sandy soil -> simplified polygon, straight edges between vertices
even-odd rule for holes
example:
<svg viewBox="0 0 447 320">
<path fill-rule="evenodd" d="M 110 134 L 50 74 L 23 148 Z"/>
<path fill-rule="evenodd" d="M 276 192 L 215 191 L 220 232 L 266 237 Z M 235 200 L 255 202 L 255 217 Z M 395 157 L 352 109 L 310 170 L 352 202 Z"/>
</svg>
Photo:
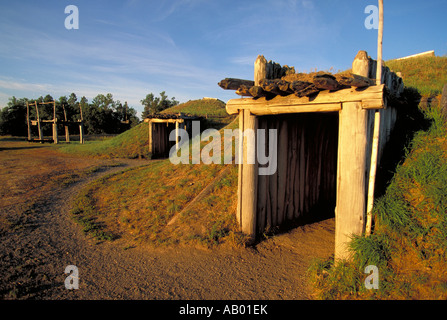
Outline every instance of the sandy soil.
<svg viewBox="0 0 447 320">
<path fill-rule="evenodd" d="M 7 299 L 217 299 L 313 299 L 312 290 L 307 281 L 306 271 L 313 258 L 325 258 L 333 253 L 334 241 L 334 218 L 296 228 L 285 234 L 275 236 L 250 248 L 236 248 L 223 245 L 213 249 L 189 246 L 176 246 L 158 249 L 141 246 L 131 248 L 121 239 L 110 242 L 98 242 L 87 237 L 68 215 L 73 197 L 91 180 L 123 167 L 110 168 L 85 176 L 75 176 L 90 167 L 119 161 L 127 166 L 136 166 L 145 163 L 140 160 L 94 160 L 63 155 L 48 147 L 20 142 L 0 141 L 0 298 Z M 67 265 L 76 265 L 79 271 L 79 290 L 66 290 L 64 283 L 67 276 L 64 272 Z M 76 177 L 75 182 L 63 183 L 70 176 Z"/>
</svg>

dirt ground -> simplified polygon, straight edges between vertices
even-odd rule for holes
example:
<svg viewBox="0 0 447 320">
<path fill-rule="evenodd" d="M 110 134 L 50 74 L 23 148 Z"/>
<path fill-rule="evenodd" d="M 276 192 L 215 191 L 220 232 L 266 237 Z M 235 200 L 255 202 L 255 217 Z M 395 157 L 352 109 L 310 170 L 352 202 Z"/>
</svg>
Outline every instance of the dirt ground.
<svg viewBox="0 0 447 320">
<path fill-rule="evenodd" d="M 173 299 L 283 300 L 312 299 L 313 295 L 305 273 L 313 258 L 326 258 L 334 252 L 334 218 L 296 228 L 285 234 L 277 235 L 248 248 L 236 248 L 224 245 L 211 249 L 184 245 L 161 248 L 139 246 L 130 248 L 120 239 L 110 242 L 98 242 L 85 236 L 78 225 L 70 219 L 69 214 L 72 199 L 88 182 L 114 170 L 122 170 L 123 166 L 87 171 L 91 167 L 121 163 L 125 166 L 137 166 L 147 162 L 140 160 L 93 160 L 60 154 L 51 147 L 14 141 L 0 141 L 0 299 L 90 299 L 132 299 L 136 300 Z M 67 265 L 75 265 L 79 271 L 79 290 L 66 290 L 64 283 L 67 276 L 64 272 Z M 84 175 L 79 172 L 93 172 Z"/>
</svg>

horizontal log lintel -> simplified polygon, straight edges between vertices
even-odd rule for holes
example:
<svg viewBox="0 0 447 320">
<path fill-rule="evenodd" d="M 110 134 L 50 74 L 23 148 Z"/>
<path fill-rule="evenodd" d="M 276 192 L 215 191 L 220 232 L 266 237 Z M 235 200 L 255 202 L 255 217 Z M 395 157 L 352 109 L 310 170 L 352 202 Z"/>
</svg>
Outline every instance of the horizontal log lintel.
<svg viewBox="0 0 447 320">
<path fill-rule="evenodd" d="M 229 114 L 237 114 L 239 110 L 248 109 L 252 114 L 263 115 L 286 113 L 319 112 L 329 112 L 336 111 L 341 109 L 341 104 L 345 102 L 361 102 L 364 109 L 377 109 L 384 108 L 385 104 L 384 93 L 384 85 L 368 87 L 362 90 L 354 88 L 344 89 L 335 92 L 325 91 L 320 91 L 315 97 L 297 97 L 293 95 L 283 97 L 279 96 L 269 100 L 263 97 L 258 99 L 246 98 L 229 100 L 226 105 L 226 109 Z"/>
<path fill-rule="evenodd" d="M 184 119 L 160 119 L 154 118 L 150 119 L 146 118 L 145 120 L 144 118 L 144 122 L 159 123 L 174 123 L 178 122 L 179 123 L 183 123 L 184 121 Z"/>
</svg>

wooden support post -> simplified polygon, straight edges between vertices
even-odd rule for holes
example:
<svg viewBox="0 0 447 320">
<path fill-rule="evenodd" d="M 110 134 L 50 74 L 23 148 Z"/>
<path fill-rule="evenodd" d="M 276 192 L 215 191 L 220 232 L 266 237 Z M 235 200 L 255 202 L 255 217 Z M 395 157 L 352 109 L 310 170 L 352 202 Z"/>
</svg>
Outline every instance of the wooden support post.
<svg viewBox="0 0 447 320">
<path fill-rule="evenodd" d="M 148 122 L 148 150 L 151 155 L 153 151 L 153 140 L 152 136 L 153 132 L 152 133 L 153 129 L 152 121 L 150 119 Z"/>
<path fill-rule="evenodd" d="M 31 136 L 30 119 L 30 115 L 29 104 L 27 100 L 26 104 L 27 110 L 27 130 L 28 140 L 31 140 Z"/>
<path fill-rule="evenodd" d="M 41 124 L 39 113 L 37 101 L 35 101 L 35 105 L 37 120 L 38 129 L 39 139 L 40 140 L 42 141 L 43 137 L 42 129 Z"/>
<path fill-rule="evenodd" d="M 244 110 L 244 125 L 243 148 L 243 164 L 242 181 L 241 218 L 241 222 L 242 232 L 254 239 L 256 235 L 256 224 L 257 202 L 257 188 L 258 168 L 256 156 L 256 140 L 257 120 L 256 116 L 252 115 L 249 110 Z"/>
<path fill-rule="evenodd" d="M 238 190 L 237 209 L 236 216 L 239 227 L 242 229 L 242 185 L 243 161 L 243 142 L 244 120 L 244 110 L 239 110 L 239 129 L 238 152 L 238 186 Z"/>
<path fill-rule="evenodd" d="M 335 260 L 350 259 L 350 254 L 348 248 L 348 244 L 352 235 L 360 235 L 363 231 L 365 218 L 366 200 L 367 140 L 368 110 L 362 109 L 360 102 L 347 102 L 343 104 L 342 109 L 339 114 L 339 141 L 338 150 L 337 183 L 336 217 L 335 252 Z"/>
<path fill-rule="evenodd" d="M 53 140 L 54 144 L 58 144 L 58 140 L 57 125 L 57 117 L 56 119 L 55 117 L 52 125 L 53 133 Z"/>
<path fill-rule="evenodd" d="M 176 150 L 180 149 L 179 148 L 179 121 L 177 121 L 179 120 L 175 121 L 175 131 L 176 139 L 175 137 L 176 141 L 175 139 L 176 146 Z"/>
<path fill-rule="evenodd" d="M 376 110 L 374 118 L 374 131 L 373 136 L 371 157 L 370 168 L 369 183 L 368 187 L 367 208 L 367 212 L 365 234 L 367 236 L 371 235 L 372 223 L 372 209 L 373 209 L 376 174 L 378 157 L 379 144 L 380 124 L 381 120 L 382 110 Z"/>
<path fill-rule="evenodd" d="M 67 123 L 66 123 L 64 125 L 65 130 L 65 134 L 66 142 L 69 143 L 70 141 L 69 133 L 69 129 Z M 64 118 L 65 122 L 68 122 L 67 121 L 67 116 L 65 108 L 63 104 L 62 105 L 62 106 L 64 114 Z"/>
<path fill-rule="evenodd" d="M 263 55 L 258 55 L 258 56 L 254 64 L 254 85 L 256 86 L 260 86 L 261 81 L 267 77 L 267 69 L 266 64 L 267 66 L 267 61 Z"/>
<path fill-rule="evenodd" d="M 369 61 L 367 52 L 362 50 L 357 53 L 357 54 L 352 64 L 352 73 L 355 75 L 359 75 L 364 77 L 368 77 L 369 73 Z"/>
<path fill-rule="evenodd" d="M 83 121 L 81 121 L 79 122 L 80 136 L 80 144 L 84 144 L 84 128 Z"/>
<path fill-rule="evenodd" d="M 79 102 L 80 114 L 80 118 L 82 122 L 83 119 L 83 114 L 82 109 L 81 102 Z"/>
</svg>

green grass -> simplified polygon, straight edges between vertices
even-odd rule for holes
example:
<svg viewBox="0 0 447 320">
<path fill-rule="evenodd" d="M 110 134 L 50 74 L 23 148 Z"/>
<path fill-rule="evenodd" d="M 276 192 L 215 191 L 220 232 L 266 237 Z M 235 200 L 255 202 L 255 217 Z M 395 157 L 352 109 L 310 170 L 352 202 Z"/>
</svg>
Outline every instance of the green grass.
<svg viewBox="0 0 447 320">
<path fill-rule="evenodd" d="M 238 231 L 236 219 L 234 214 L 237 194 L 237 165 L 205 164 L 183 164 L 175 165 L 167 159 L 162 161 L 150 162 L 146 165 L 112 174 L 90 183 L 76 199 L 71 214 L 74 219 L 82 226 L 84 232 L 100 240 L 124 237 L 134 243 L 145 243 L 155 245 L 164 245 L 193 242 L 207 246 L 211 246 L 228 241 L 238 245 L 243 243 L 244 238 Z M 196 201 L 185 210 L 186 206 L 190 204 L 202 190 L 210 184 L 211 188 L 208 194 Z M 179 215 L 174 225 L 168 227 L 168 223 L 175 215 Z M 221 180 L 211 183 L 220 172 L 225 173 Z M 226 129 L 233 129 L 237 127 L 237 121 L 233 121 Z M 228 172 L 223 170 L 229 167 Z M 202 142 L 202 146 L 208 142 Z"/>
<path fill-rule="evenodd" d="M 203 118 L 201 125 L 202 129 L 210 128 L 214 128 L 219 129 L 226 126 L 234 120 L 235 116 L 233 115 L 229 115 L 226 111 L 226 107 L 225 103 L 220 100 L 214 99 L 208 99 L 204 98 L 204 99 L 195 100 L 191 100 L 185 103 L 180 104 L 171 108 L 166 109 L 161 112 L 163 114 L 176 114 L 181 112 L 190 115 L 198 116 Z"/>
<path fill-rule="evenodd" d="M 137 158 L 148 158 L 150 155 L 148 151 L 148 127 L 146 123 L 142 123 L 132 128 L 119 135 L 109 139 L 97 141 L 87 141 L 82 145 L 76 142 L 68 144 L 52 145 L 62 152 L 82 156 L 102 158 L 128 158 L 132 159 Z"/>
<path fill-rule="evenodd" d="M 390 60 L 385 62 L 386 66 L 395 72 L 401 72 L 406 87 L 410 87 L 417 88 L 420 94 L 424 96 L 434 96 L 440 94 L 445 83 L 447 83 L 447 59 L 446 55 L 441 57 L 427 57 L 398 60 Z"/>
<path fill-rule="evenodd" d="M 119 135 L 112 138 L 94 141 L 87 141 L 82 145 L 75 141 L 68 144 L 51 145 L 56 148 L 62 152 L 86 157 L 107 158 L 128 158 L 132 159 L 139 158 L 151 158 L 148 146 L 148 124 L 143 122 Z M 218 129 L 227 125 L 233 121 L 235 117 L 230 116 L 226 113 L 225 104 L 221 100 L 205 99 L 193 100 L 165 110 L 161 113 L 177 113 L 182 112 L 191 115 L 200 116 L 205 118 L 201 128 L 204 129 L 214 127 Z"/>
<path fill-rule="evenodd" d="M 191 100 L 185 103 L 180 104 L 162 111 L 161 114 L 174 114 L 182 112 L 186 114 L 205 117 L 228 117 L 225 107 L 225 103 L 220 100 L 208 99 L 200 99 L 198 100 Z"/>
<path fill-rule="evenodd" d="M 349 245 L 354 255 L 352 260 L 334 264 L 333 259 L 315 262 L 309 270 L 314 285 L 321 299 L 447 299 L 447 273 L 445 269 L 447 262 L 447 127 L 437 105 L 432 105 L 425 110 L 425 115 L 433 123 L 427 131 L 418 131 L 407 151 L 405 161 L 398 166 L 384 196 L 376 200 L 373 212 L 375 224 L 373 233 L 370 237 L 355 236 Z M 364 282 L 367 275 L 363 273 L 366 265 L 375 265 L 379 268 L 380 282 L 378 291 L 365 289 Z"/>
<path fill-rule="evenodd" d="M 447 299 L 447 273 L 445 269 L 447 261 L 447 119 L 440 113 L 439 99 L 426 106 L 421 103 L 416 111 L 409 105 L 400 110 L 401 121 L 393 136 L 401 135 L 400 143 L 391 146 L 397 154 L 403 153 L 393 175 L 387 183 L 386 192 L 375 201 L 373 210 L 374 224 L 373 233 L 369 237 L 361 236 L 353 236 L 350 246 L 353 256 L 353 260 L 334 263 L 333 257 L 328 259 L 315 261 L 309 269 L 309 275 L 320 299 Z M 447 81 L 447 57 L 433 57 L 402 60 L 387 61 L 386 65 L 395 72 L 401 71 L 406 89 L 404 95 L 408 103 L 419 101 L 420 97 L 431 97 L 439 95 Z M 364 283 L 366 276 L 364 270 L 367 265 L 376 265 L 379 269 L 379 290 L 366 289 Z M 410 132 L 419 127 L 414 133 Z"/>
</svg>

